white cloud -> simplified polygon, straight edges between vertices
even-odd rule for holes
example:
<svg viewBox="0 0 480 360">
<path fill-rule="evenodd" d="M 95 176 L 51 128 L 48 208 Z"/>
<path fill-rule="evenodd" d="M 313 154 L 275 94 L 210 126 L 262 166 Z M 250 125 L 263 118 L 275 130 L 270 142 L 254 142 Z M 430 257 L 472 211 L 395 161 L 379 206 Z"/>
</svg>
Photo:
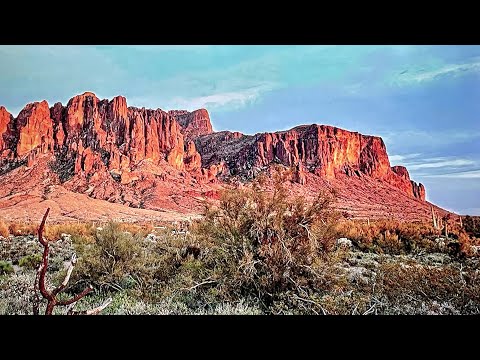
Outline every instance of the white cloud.
<svg viewBox="0 0 480 360">
<path fill-rule="evenodd" d="M 258 99 L 261 94 L 265 91 L 267 91 L 267 87 L 259 87 L 255 88 L 232 92 L 226 92 L 214 94 L 206 96 L 196 97 L 188 99 L 179 97 L 175 98 L 170 101 L 170 108 L 192 110 L 202 108 L 214 109 L 226 106 L 233 107 L 241 107 Z"/>
<path fill-rule="evenodd" d="M 438 158 L 432 158 L 428 159 L 424 159 L 422 163 L 411 163 L 407 165 L 409 169 L 414 170 L 424 169 L 431 168 L 429 169 L 436 168 L 443 168 L 447 167 L 452 168 L 456 168 L 475 165 L 475 162 L 469 159 L 460 159 Z"/>
<path fill-rule="evenodd" d="M 422 154 L 419 153 L 415 153 L 411 154 L 395 155 L 390 155 L 389 158 L 391 164 L 397 164 L 411 159 L 416 158 Z"/>
<path fill-rule="evenodd" d="M 472 171 L 468 171 L 453 173 L 442 174 L 422 175 L 423 177 L 434 178 L 445 178 L 466 179 L 476 179 L 480 178 L 480 170 L 470 170 Z"/>
<path fill-rule="evenodd" d="M 448 64 L 436 69 L 422 70 L 408 70 L 403 72 L 399 75 L 394 77 L 397 84 L 416 83 L 420 83 L 434 80 L 440 77 L 449 75 L 454 76 L 458 76 L 467 72 L 480 72 L 480 60 L 475 62 L 468 63 L 462 64 Z"/>
<path fill-rule="evenodd" d="M 207 108 L 207 110 L 213 110 L 228 107 L 229 109 L 242 107 L 258 100 L 264 93 L 273 89 L 273 84 L 265 84 L 263 85 L 235 91 L 214 93 L 210 95 L 194 97 L 176 97 L 164 99 L 161 100 L 155 97 L 134 97 L 127 99 L 129 106 L 157 108 L 161 104 L 161 108 L 166 110 L 179 109 L 192 111 L 201 108 Z"/>
</svg>

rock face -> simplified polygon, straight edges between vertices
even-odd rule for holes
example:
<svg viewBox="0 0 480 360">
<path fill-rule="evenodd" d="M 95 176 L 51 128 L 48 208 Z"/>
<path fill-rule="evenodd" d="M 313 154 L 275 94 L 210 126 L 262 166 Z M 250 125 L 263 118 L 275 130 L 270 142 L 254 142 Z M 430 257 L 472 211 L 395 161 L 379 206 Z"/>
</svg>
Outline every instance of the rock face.
<svg viewBox="0 0 480 360">
<path fill-rule="evenodd" d="M 383 140 L 378 137 L 364 135 L 325 125 L 302 125 L 287 131 L 249 135 L 229 131 L 213 132 L 208 112 L 204 108 L 191 112 L 180 110 L 165 111 L 128 107 L 125 97 L 118 96 L 110 100 L 101 100 L 93 93 L 87 92 L 70 99 L 66 106 L 56 102 L 50 109 L 46 101 L 28 104 L 15 119 L 4 107 L 0 107 L 0 156 L 3 172 L 12 170 L 4 163 L 34 165 L 39 154 L 50 154 L 52 167 L 62 183 L 70 181 L 75 187 L 93 196 L 124 201 L 127 197 L 118 193 L 115 187 L 132 186 L 143 194 L 156 188 L 170 175 L 178 182 L 189 184 L 193 181 L 197 183 L 214 183 L 234 177 L 246 181 L 277 162 L 293 169 L 295 181 L 301 185 L 308 185 L 310 173 L 326 180 L 341 178 L 377 179 L 416 199 L 425 200 L 424 186 L 411 181 L 407 169 L 401 166 L 391 167 Z M 130 194 L 128 203 L 142 202 Z"/>
<path fill-rule="evenodd" d="M 100 100 L 93 93 L 87 92 L 71 99 L 65 107 L 58 103 L 49 109 L 47 102 L 28 104 L 15 120 L 2 107 L 0 126 L 2 141 L 0 145 L 2 150 L 13 148 L 10 144 L 15 143 L 15 157 L 20 158 L 33 151 L 43 153 L 52 152 L 65 162 L 70 161 L 73 165 L 70 176 L 81 173 L 89 175 L 99 171 L 114 171 L 121 174 L 124 170 L 130 170 L 141 161 L 150 161 L 155 164 L 165 163 L 179 170 L 184 170 L 186 165 L 189 170 L 200 170 L 200 156 L 197 152 L 193 143 L 184 144 L 184 138 L 180 126 L 174 117 L 159 109 L 155 110 L 140 109 L 132 107 L 128 108 L 125 97 L 119 96 L 110 101 Z"/>
<path fill-rule="evenodd" d="M 403 166 L 396 166 L 392 167 L 393 173 L 397 176 L 390 176 L 387 181 L 404 192 L 410 195 L 423 201 L 425 201 L 425 189 L 422 183 L 418 184 L 411 180 L 407 169 Z"/>
<path fill-rule="evenodd" d="M 0 156 L 4 158 L 10 158 L 13 154 L 12 147 L 14 148 L 15 143 L 14 138 L 14 119 L 12 115 L 7 111 L 5 107 L 0 106 Z"/>
<path fill-rule="evenodd" d="M 406 169 L 397 167 L 391 168 L 384 142 L 380 137 L 368 136 L 329 126 L 320 125 L 298 126 L 288 131 L 273 133 L 265 133 L 249 136 L 238 133 L 224 132 L 201 136 L 196 139 L 197 147 L 202 157 L 204 167 L 223 162 L 227 164 L 230 175 L 242 175 L 247 178 L 253 176 L 275 162 L 294 168 L 297 180 L 301 184 L 305 183 L 305 172 L 307 171 L 328 179 L 333 179 L 339 176 L 367 176 L 385 181 L 398 188 L 410 195 L 421 200 L 425 200 L 425 191 L 423 185 L 412 182 Z"/>
<path fill-rule="evenodd" d="M 110 170 L 123 170 L 131 167 L 143 160 L 147 160 L 157 163 L 164 161 L 176 168 L 183 169 L 184 141 L 178 124 L 175 119 L 162 110 L 150 110 L 134 108 L 127 108 L 126 98 L 119 96 L 110 101 L 106 100 L 99 100 L 93 93 L 85 93 L 71 99 L 64 110 L 57 105 L 52 110 L 52 116 L 62 123 L 63 129 L 57 137 L 57 141 L 63 140 L 63 144 L 58 143 L 58 147 L 77 156 L 75 171 L 84 171 L 88 172 L 94 168 L 92 163 L 100 161 Z M 60 112 L 62 117 L 57 117 Z"/>
<path fill-rule="evenodd" d="M 41 153 L 52 152 L 54 143 L 53 134 L 53 123 L 50 117 L 50 110 L 46 101 L 29 104 L 21 111 L 16 119 L 15 135 L 15 139 L 17 139 L 16 156 L 21 157 L 35 149 L 38 149 Z"/>
<path fill-rule="evenodd" d="M 193 139 L 201 135 L 211 134 L 213 131 L 209 115 L 207 109 L 201 109 L 190 112 L 183 110 L 173 110 L 169 111 L 169 115 L 173 116 L 177 121 L 183 129 L 183 133 L 188 140 Z"/>
</svg>

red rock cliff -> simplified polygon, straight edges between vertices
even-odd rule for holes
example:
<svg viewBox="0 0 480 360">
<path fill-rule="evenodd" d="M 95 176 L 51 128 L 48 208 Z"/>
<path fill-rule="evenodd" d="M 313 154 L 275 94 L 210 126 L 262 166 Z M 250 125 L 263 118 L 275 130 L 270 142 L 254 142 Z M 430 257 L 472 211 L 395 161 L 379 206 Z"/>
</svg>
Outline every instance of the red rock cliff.
<svg viewBox="0 0 480 360">
<path fill-rule="evenodd" d="M 222 162 L 227 163 L 231 175 L 243 175 L 249 177 L 273 163 L 279 163 L 297 168 L 298 183 L 305 183 L 304 169 L 310 172 L 331 180 L 339 176 L 368 176 L 385 181 L 399 188 L 410 196 L 424 200 L 425 194 L 423 186 L 410 181 L 409 177 L 405 178 L 391 169 L 384 142 L 380 137 L 368 136 L 329 126 L 320 125 L 298 126 L 288 131 L 272 133 L 265 133 L 249 136 L 237 133 L 223 132 L 199 137 L 196 141 L 205 167 Z"/>
<path fill-rule="evenodd" d="M 308 183 L 308 172 L 329 179 L 366 176 L 384 181 L 412 197 L 425 200 L 424 186 L 411 181 L 407 170 L 403 167 L 391 168 L 383 139 L 324 125 L 302 125 L 287 131 L 246 135 L 236 132 L 213 132 L 208 112 L 204 109 L 189 112 L 180 110 L 167 112 L 160 109 L 155 110 L 128 107 L 125 97 L 118 96 L 110 100 L 100 100 L 91 91 L 71 98 L 66 107 L 58 102 L 50 109 L 46 101 L 28 104 L 15 119 L 4 108 L 0 106 L 0 154 L 2 162 L 28 158 L 30 166 L 38 153 L 52 153 L 64 174 L 60 178 L 67 179 L 76 174 L 87 179 L 100 174 L 107 174 L 124 185 L 139 177 L 134 172 L 140 164 L 168 165 L 180 171 L 187 171 L 204 181 L 215 181 L 219 177 L 238 176 L 249 179 L 275 162 L 294 168 L 296 181 L 301 184 Z"/>
<path fill-rule="evenodd" d="M 54 143 L 53 136 L 53 123 L 50 117 L 50 110 L 46 101 L 29 104 L 21 111 L 16 119 L 15 127 L 17 140 L 16 153 L 18 157 L 22 157 L 34 149 L 38 148 L 42 152 L 44 153 L 52 151 Z"/>
<path fill-rule="evenodd" d="M 201 163 L 201 159 L 192 142 L 185 144 L 182 129 L 174 117 L 159 109 L 155 110 L 127 107 L 126 99 L 120 95 L 110 101 L 98 99 L 91 91 L 71 98 L 66 107 L 58 102 L 50 109 L 46 101 L 27 105 L 15 120 L 4 108 L 0 108 L 0 149 L 3 159 L 7 159 L 9 149 L 15 151 L 15 156 L 21 158 L 32 151 L 45 153 L 50 152 L 54 153 L 65 162 L 73 161 L 72 173 L 92 173 L 101 170 L 115 171 L 119 173 L 135 166 L 141 161 L 146 160 L 156 164 L 166 163 L 179 170 L 199 171 Z M 205 114 L 201 111 L 196 115 L 190 112 L 192 120 L 203 119 Z"/>
<path fill-rule="evenodd" d="M 396 176 L 391 176 L 389 179 L 389 183 L 400 189 L 406 193 L 410 195 L 423 201 L 425 201 L 425 189 L 422 183 L 418 184 L 411 180 L 407 169 L 403 166 L 395 166 L 391 168 L 393 172 Z"/>
<path fill-rule="evenodd" d="M 11 157 L 13 154 L 12 149 L 16 144 L 14 140 L 14 119 L 12 115 L 7 111 L 5 107 L 0 106 L 0 157 L 6 158 L 7 157 Z"/>
<path fill-rule="evenodd" d="M 205 109 L 201 109 L 190 112 L 183 110 L 173 110 L 169 111 L 169 114 L 174 117 L 178 122 L 182 128 L 183 133 L 187 139 L 193 139 L 201 135 L 209 134 L 213 132 L 213 131 L 208 111 Z"/>
</svg>

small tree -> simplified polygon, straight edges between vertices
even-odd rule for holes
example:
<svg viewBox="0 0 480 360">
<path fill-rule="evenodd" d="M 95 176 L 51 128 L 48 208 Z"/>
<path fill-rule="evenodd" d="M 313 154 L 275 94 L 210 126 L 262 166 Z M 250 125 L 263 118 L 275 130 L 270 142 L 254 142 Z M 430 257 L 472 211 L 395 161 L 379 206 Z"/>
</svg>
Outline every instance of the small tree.
<svg viewBox="0 0 480 360">
<path fill-rule="evenodd" d="M 253 295 L 265 305 L 279 298 L 280 294 L 292 291 L 301 296 L 305 296 L 309 288 L 316 288 L 321 284 L 320 274 L 314 270 L 319 257 L 334 246 L 336 233 L 334 226 L 340 214 L 333 210 L 331 206 L 335 196 L 334 192 L 321 191 L 315 199 L 308 201 L 302 197 L 290 197 L 284 184 L 291 180 L 291 173 L 278 169 L 272 174 L 273 184 L 263 174 L 256 178 L 251 188 L 227 190 L 222 193 L 218 206 L 207 207 L 204 220 L 198 223 L 195 233 L 207 241 L 213 241 L 225 258 L 223 262 L 229 265 L 229 272 L 222 275 L 222 282 L 229 292 Z"/>
</svg>

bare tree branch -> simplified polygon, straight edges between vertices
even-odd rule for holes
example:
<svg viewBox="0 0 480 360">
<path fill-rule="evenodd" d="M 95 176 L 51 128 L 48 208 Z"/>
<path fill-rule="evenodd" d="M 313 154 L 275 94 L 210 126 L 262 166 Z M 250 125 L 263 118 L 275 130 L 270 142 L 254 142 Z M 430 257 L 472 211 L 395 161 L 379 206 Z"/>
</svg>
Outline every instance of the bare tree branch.
<svg viewBox="0 0 480 360">
<path fill-rule="evenodd" d="M 77 260 L 75 254 L 73 255 L 65 277 L 61 284 L 51 292 L 47 289 L 45 281 L 46 273 L 48 268 L 49 250 L 49 242 L 43 238 L 43 234 L 46 220 L 51 208 L 47 208 L 40 225 L 38 229 L 38 237 L 39 241 L 44 248 L 42 259 L 42 262 L 38 269 L 34 284 L 35 300 L 33 307 L 34 314 L 39 314 L 39 300 L 38 298 L 37 285 L 43 298 L 47 300 L 47 306 L 45 311 L 45 315 L 52 315 L 54 307 L 57 305 L 61 305 L 68 306 L 66 313 L 68 314 L 72 314 L 75 303 L 94 289 L 91 285 L 85 289 L 79 294 L 68 300 L 60 301 L 55 297 L 65 289 L 69 281 Z M 85 312 L 85 314 L 97 314 L 112 302 L 110 299 L 106 301 L 99 307 Z"/>
<path fill-rule="evenodd" d="M 97 307 L 90 310 L 86 310 L 84 314 L 87 315 L 95 315 L 99 313 L 109 305 L 113 300 L 112 298 L 108 298 L 104 303 Z"/>
</svg>

